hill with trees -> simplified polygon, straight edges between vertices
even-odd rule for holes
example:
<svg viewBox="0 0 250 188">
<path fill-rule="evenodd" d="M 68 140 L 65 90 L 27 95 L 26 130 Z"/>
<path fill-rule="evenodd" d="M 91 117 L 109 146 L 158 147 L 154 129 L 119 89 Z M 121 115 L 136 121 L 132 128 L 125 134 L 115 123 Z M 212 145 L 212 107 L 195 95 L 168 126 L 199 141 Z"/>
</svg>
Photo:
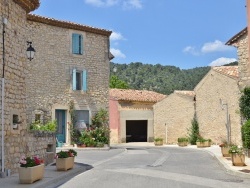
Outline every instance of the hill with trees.
<svg viewBox="0 0 250 188">
<path fill-rule="evenodd" d="M 110 75 L 116 77 L 120 80 L 128 84 L 129 88 L 133 89 L 142 90 L 149 90 L 164 94 L 169 94 L 176 90 L 193 90 L 194 88 L 207 73 L 210 69 L 210 67 L 198 67 L 191 69 L 181 69 L 177 67 L 173 66 L 163 65 L 158 64 L 154 65 L 150 64 L 144 64 L 140 62 L 135 62 L 128 64 L 121 64 L 110 62 Z M 113 71 L 116 66 L 116 72 Z"/>
</svg>

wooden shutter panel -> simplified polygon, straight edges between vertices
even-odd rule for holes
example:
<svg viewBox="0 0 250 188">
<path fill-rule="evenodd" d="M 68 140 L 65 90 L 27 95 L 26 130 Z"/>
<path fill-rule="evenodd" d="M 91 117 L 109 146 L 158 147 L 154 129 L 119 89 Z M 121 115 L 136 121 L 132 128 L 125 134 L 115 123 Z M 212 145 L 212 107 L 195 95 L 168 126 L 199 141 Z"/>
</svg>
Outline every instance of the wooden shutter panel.
<svg viewBox="0 0 250 188">
<path fill-rule="evenodd" d="M 82 72 L 82 89 L 85 93 L 87 90 L 87 72 L 88 71 L 84 70 Z"/>
<path fill-rule="evenodd" d="M 75 54 L 79 54 L 79 35 L 74 33 L 72 35 L 72 53 Z"/>
<path fill-rule="evenodd" d="M 76 69 L 73 69 L 72 80 L 72 90 L 76 90 Z"/>
<path fill-rule="evenodd" d="M 79 54 L 83 54 L 83 36 L 81 35 L 79 35 Z"/>
</svg>

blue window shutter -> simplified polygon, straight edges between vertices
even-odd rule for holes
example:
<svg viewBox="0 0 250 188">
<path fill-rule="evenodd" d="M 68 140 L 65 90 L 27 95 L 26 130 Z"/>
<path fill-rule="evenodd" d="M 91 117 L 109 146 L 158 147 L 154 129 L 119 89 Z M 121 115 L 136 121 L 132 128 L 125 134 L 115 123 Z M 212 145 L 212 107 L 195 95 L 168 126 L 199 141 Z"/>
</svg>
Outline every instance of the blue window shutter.
<svg viewBox="0 0 250 188">
<path fill-rule="evenodd" d="M 73 73 L 72 78 L 73 76 L 72 82 L 73 80 L 72 85 L 72 90 L 76 90 L 76 69 L 73 69 Z"/>
<path fill-rule="evenodd" d="M 87 72 L 88 71 L 84 70 L 82 72 L 82 89 L 85 93 L 87 90 Z"/>
<path fill-rule="evenodd" d="M 79 35 L 79 53 L 82 54 L 83 54 L 83 36 L 81 35 Z"/>
<path fill-rule="evenodd" d="M 72 35 L 72 53 L 75 54 L 79 54 L 79 35 L 74 33 Z"/>
</svg>

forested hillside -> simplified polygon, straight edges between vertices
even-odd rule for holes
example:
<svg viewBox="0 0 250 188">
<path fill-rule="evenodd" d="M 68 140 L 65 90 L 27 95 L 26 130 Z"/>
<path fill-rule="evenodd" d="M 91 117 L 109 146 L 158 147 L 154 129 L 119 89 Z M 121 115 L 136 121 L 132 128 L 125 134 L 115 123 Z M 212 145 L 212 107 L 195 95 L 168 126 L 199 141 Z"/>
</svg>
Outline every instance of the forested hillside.
<svg viewBox="0 0 250 188">
<path fill-rule="evenodd" d="M 139 62 L 127 64 L 119 64 L 111 62 L 110 67 L 111 76 L 116 75 L 119 79 L 124 81 L 128 84 L 131 89 L 143 90 L 143 89 L 155 91 L 164 94 L 169 94 L 176 90 L 193 90 L 194 88 L 210 69 L 210 67 L 199 67 L 191 69 L 183 70 L 177 67 L 173 66 L 165 66 L 158 64 L 154 65 L 148 64 L 144 64 Z M 113 70 L 116 66 L 117 70 L 115 73 Z"/>
</svg>

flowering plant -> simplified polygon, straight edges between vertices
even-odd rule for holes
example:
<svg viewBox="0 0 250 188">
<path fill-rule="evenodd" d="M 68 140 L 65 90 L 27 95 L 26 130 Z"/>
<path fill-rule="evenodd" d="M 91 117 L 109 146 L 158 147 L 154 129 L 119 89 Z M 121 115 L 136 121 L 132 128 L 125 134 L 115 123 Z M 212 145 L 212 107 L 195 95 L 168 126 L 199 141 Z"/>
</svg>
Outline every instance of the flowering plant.
<svg viewBox="0 0 250 188">
<path fill-rule="evenodd" d="M 64 158 L 73 157 L 77 156 L 77 152 L 75 150 L 71 149 L 67 150 L 69 151 L 63 151 L 61 150 L 60 152 L 56 153 L 55 159 L 56 158 Z"/>
<path fill-rule="evenodd" d="M 30 157 L 21 156 L 20 160 L 19 162 L 21 167 L 31 167 L 39 165 L 45 162 L 44 161 L 44 160 L 39 158 L 38 156 Z"/>
</svg>

